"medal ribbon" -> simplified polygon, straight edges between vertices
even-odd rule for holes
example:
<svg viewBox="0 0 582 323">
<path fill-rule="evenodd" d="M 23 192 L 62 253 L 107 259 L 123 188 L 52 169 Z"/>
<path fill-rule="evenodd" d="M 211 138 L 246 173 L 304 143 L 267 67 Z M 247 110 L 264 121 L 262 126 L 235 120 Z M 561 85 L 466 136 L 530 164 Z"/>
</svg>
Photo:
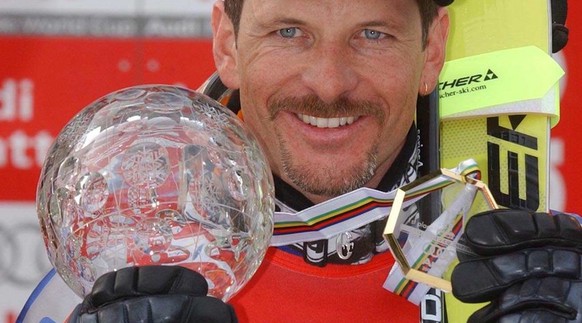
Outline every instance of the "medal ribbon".
<svg viewBox="0 0 582 323">
<path fill-rule="evenodd" d="M 316 205 L 296 213 L 284 212 L 274 212 L 274 231 L 271 240 L 271 246 L 280 246 L 303 242 L 315 241 L 325 239 L 329 239 L 341 233 L 354 230 L 374 221 L 384 218 L 389 214 L 397 191 L 384 192 L 368 188 L 361 188 Z M 413 192 L 408 193 L 404 204 L 405 208 L 431 192 L 438 190 L 455 182 L 447 176 L 439 176 L 416 187 Z M 457 168 L 450 170 L 456 173 L 464 175 L 478 170 L 475 160 L 468 160 L 459 164 Z"/>
</svg>

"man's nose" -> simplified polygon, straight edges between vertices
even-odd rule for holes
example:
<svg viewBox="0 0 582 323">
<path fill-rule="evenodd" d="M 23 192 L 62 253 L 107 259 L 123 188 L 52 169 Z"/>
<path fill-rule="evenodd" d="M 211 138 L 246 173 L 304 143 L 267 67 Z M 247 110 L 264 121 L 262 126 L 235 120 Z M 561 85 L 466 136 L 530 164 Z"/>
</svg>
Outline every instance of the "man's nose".
<svg viewBox="0 0 582 323">
<path fill-rule="evenodd" d="M 306 62 L 307 67 L 302 76 L 305 85 L 311 89 L 317 96 L 325 102 L 330 103 L 355 88 L 358 82 L 357 73 L 355 72 L 353 59 L 354 54 L 349 48 L 333 43 L 323 43 L 317 45 L 312 48 L 312 55 L 308 55 L 311 62 Z"/>
</svg>

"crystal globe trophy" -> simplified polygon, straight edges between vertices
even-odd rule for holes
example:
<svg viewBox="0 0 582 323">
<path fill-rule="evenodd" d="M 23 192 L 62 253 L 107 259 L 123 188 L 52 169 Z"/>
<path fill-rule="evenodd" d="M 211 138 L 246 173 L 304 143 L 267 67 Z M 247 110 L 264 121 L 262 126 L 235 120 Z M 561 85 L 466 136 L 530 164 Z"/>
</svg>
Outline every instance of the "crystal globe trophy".
<svg viewBox="0 0 582 323">
<path fill-rule="evenodd" d="M 108 94 L 84 108 L 63 128 L 50 149 L 42 169 L 37 191 L 37 211 L 49 259 L 65 282 L 81 297 L 89 293 L 95 280 L 104 273 L 131 266 L 158 265 L 180 265 L 201 273 L 209 284 L 209 295 L 228 300 L 247 282 L 257 269 L 266 252 L 273 231 L 274 193 L 272 175 L 262 151 L 252 135 L 232 112 L 203 94 L 177 86 L 149 85 L 131 87 Z"/>
</svg>

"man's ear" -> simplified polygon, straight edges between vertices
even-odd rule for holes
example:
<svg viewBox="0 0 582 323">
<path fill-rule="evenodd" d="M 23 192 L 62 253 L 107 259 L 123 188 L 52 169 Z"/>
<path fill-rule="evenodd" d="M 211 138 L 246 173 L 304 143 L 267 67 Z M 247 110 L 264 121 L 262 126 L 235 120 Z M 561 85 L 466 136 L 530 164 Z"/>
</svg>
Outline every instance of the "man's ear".
<svg viewBox="0 0 582 323">
<path fill-rule="evenodd" d="M 236 42 L 236 36 L 234 31 L 234 27 L 230 19 L 226 14 L 224 10 L 224 3 L 222 0 L 218 0 L 214 3 L 211 19 L 213 34 L 213 54 L 216 67 L 221 80 L 226 87 L 233 89 L 237 89 L 240 87 L 237 69 Z"/>
<path fill-rule="evenodd" d="M 438 14 L 429 29 L 425 50 L 425 61 L 419 86 L 419 95 L 426 95 L 432 92 L 438 84 L 438 79 L 444 64 L 446 52 L 446 45 L 449 29 L 449 17 L 447 9 L 443 7 L 438 9 Z"/>
</svg>

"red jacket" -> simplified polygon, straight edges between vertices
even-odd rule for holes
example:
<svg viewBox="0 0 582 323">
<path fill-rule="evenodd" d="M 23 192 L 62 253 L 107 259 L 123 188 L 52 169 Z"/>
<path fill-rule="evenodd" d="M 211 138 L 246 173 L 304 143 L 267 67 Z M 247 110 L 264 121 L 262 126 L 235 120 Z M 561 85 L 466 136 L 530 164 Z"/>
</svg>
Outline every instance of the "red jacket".
<svg viewBox="0 0 582 323">
<path fill-rule="evenodd" d="M 240 322 L 367 322 L 419 322 L 419 308 L 405 299 L 386 290 L 382 286 L 394 261 L 389 252 L 375 255 L 369 263 L 358 265 L 345 265 L 327 264 L 324 268 L 306 264 L 301 257 L 274 248 L 270 248 L 259 270 L 242 290 L 229 301 L 234 307 Z"/>
</svg>

